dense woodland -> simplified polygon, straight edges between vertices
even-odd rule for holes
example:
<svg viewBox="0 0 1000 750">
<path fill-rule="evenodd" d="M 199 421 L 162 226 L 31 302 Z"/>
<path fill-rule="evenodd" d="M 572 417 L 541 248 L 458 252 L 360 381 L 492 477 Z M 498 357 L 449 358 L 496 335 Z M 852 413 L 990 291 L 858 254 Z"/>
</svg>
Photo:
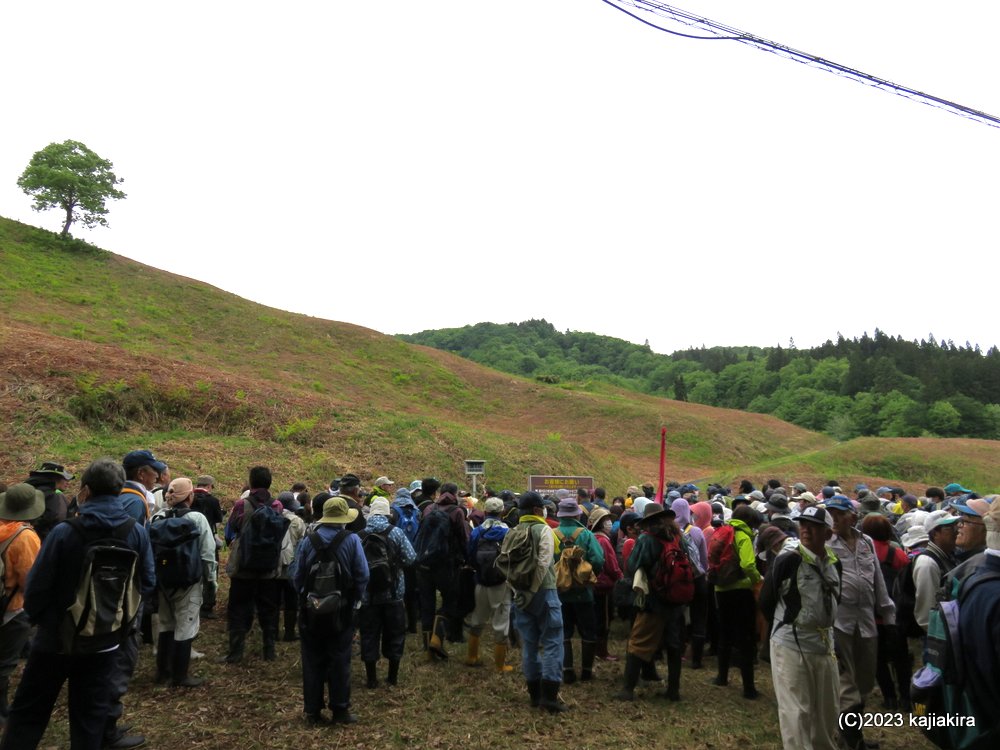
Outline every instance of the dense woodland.
<svg viewBox="0 0 1000 750">
<path fill-rule="evenodd" d="M 721 347 L 690 349 L 665 355 L 626 341 L 590 333 L 560 332 L 544 319 L 513 324 L 482 323 L 461 328 L 426 331 L 398 338 L 445 350 L 493 368 L 550 383 L 583 384 L 598 380 L 641 392 L 704 404 L 771 414 L 789 422 L 844 440 L 859 436 L 911 437 L 927 435 L 1000 439 L 1000 352 L 995 345 L 984 354 L 978 347 L 934 340 L 908 341 L 880 332 L 853 339 L 838 338 L 811 349 L 797 349 L 791 340 L 788 347 Z"/>
</svg>

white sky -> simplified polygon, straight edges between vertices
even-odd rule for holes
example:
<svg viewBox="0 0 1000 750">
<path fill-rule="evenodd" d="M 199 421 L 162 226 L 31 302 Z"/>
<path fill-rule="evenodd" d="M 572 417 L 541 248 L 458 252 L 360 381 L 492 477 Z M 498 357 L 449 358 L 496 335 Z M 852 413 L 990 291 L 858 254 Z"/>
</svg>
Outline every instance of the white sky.
<svg viewBox="0 0 1000 750">
<path fill-rule="evenodd" d="M 77 139 L 113 162 L 129 198 L 111 203 L 110 228 L 74 233 L 115 252 L 283 308 L 394 333 L 544 317 L 557 327 L 616 336 L 667 351 L 698 345 L 808 345 L 873 331 L 991 345 L 999 342 L 993 298 L 998 268 L 995 227 L 1000 131 L 732 42 L 687 40 L 656 31 L 596 0 L 290 2 L 67 3 L 5 3 L 0 13 L 0 67 L 5 73 L 0 149 L 0 215 L 59 230 L 60 212 L 35 213 L 15 183 L 33 152 L 56 140 Z M 981 2 L 950 11 L 929 2 L 747 3 L 742 0 L 677 0 L 679 7 L 789 46 L 1000 116 L 1000 51 L 994 37 L 1000 6 Z M 689 32 L 652 14 L 637 13 L 654 23 Z"/>
</svg>

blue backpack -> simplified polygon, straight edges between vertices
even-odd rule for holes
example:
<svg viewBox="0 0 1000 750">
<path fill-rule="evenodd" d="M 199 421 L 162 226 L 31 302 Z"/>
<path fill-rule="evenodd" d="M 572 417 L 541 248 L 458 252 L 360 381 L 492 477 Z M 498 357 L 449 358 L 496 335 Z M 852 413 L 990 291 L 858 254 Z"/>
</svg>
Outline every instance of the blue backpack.
<svg viewBox="0 0 1000 750">
<path fill-rule="evenodd" d="M 398 503 L 393 503 L 392 508 L 396 511 L 397 519 L 396 526 L 403 530 L 411 544 L 415 542 L 419 528 L 420 516 L 419 509 L 413 505 Z"/>
<path fill-rule="evenodd" d="M 161 589 L 178 589 L 187 588 L 202 580 L 202 563 L 200 551 L 200 533 L 192 518 L 187 517 L 188 508 L 175 508 L 166 511 L 164 515 L 156 517 L 150 524 L 149 535 L 153 551 L 157 583 Z"/>
</svg>

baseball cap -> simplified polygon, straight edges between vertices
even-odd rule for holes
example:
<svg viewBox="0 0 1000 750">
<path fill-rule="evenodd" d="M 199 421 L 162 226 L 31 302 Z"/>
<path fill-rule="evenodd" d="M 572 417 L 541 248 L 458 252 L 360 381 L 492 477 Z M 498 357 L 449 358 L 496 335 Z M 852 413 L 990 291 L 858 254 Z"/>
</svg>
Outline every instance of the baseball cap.
<svg viewBox="0 0 1000 750">
<path fill-rule="evenodd" d="M 829 529 L 833 527 L 833 521 L 832 516 L 827 509 L 822 506 L 813 505 L 804 509 L 798 517 L 799 522 L 807 522 L 826 525 Z"/>
<path fill-rule="evenodd" d="M 856 513 L 855 509 L 853 505 L 847 497 L 842 495 L 834 495 L 831 499 L 826 500 L 824 504 L 826 508 L 839 510 L 847 512 Z"/>
<path fill-rule="evenodd" d="M 122 464 L 123 468 L 127 471 L 145 466 L 149 466 L 159 473 L 167 469 L 167 464 L 157 460 L 152 452 L 148 450 L 136 450 L 130 452 L 123 457 Z"/>
<path fill-rule="evenodd" d="M 953 525 L 959 521 L 958 517 L 949 513 L 945 510 L 938 510 L 930 513 L 924 521 L 924 528 L 929 536 L 937 528 L 949 525 Z"/>
</svg>

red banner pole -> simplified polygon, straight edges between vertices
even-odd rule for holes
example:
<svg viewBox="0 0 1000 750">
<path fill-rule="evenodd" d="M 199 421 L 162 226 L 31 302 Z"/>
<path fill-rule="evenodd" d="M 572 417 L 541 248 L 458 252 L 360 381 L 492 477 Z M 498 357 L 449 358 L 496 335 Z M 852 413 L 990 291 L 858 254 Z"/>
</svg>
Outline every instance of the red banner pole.
<svg viewBox="0 0 1000 750">
<path fill-rule="evenodd" d="M 659 478 L 656 499 L 657 503 L 662 504 L 664 495 L 665 483 L 665 443 L 666 429 L 664 426 L 661 430 L 660 456 L 659 463 Z"/>
</svg>

